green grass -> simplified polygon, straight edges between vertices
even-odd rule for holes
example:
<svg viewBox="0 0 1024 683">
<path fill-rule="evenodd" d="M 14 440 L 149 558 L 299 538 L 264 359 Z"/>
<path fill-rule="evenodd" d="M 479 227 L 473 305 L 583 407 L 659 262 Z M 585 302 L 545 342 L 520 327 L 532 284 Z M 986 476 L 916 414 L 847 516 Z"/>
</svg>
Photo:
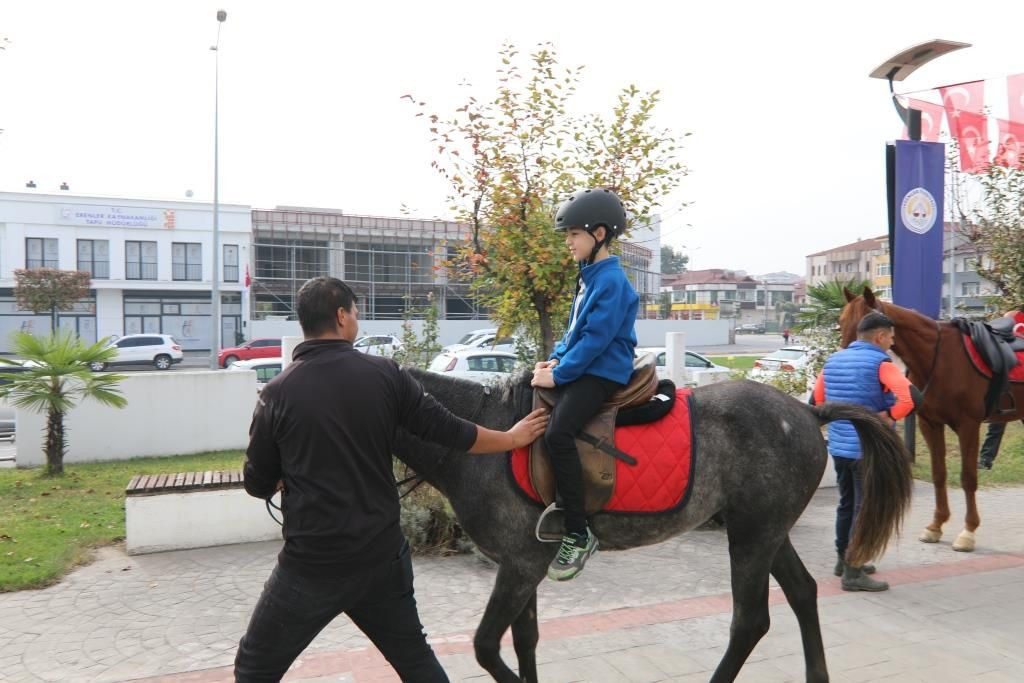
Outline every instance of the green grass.
<svg viewBox="0 0 1024 683">
<path fill-rule="evenodd" d="M 755 361 L 762 356 L 758 355 L 707 355 L 706 357 L 713 362 L 719 365 L 733 369 L 740 369 L 747 370 L 752 369 Z"/>
<path fill-rule="evenodd" d="M 92 548 L 113 543 L 125 537 L 124 489 L 135 474 L 216 470 L 241 468 L 245 456 L 240 450 L 163 458 L 148 458 L 113 462 L 66 465 L 64 477 L 47 477 L 41 468 L 25 469 L 0 469 L 0 592 L 42 587 L 53 583 L 75 566 L 90 561 Z"/>
<path fill-rule="evenodd" d="M 1018 420 L 1008 425 L 992 470 L 978 469 L 978 487 L 1001 485 L 1017 485 L 1024 484 L 1024 428 Z M 946 427 L 946 448 L 947 486 L 960 489 L 961 462 L 959 444 L 955 433 Z M 919 431 L 916 440 L 916 459 L 913 465 L 914 478 L 932 482 L 930 456 L 923 438 Z M 986 425 L 982 425 L 980 439 L 984 439 Z"/>
</svg>

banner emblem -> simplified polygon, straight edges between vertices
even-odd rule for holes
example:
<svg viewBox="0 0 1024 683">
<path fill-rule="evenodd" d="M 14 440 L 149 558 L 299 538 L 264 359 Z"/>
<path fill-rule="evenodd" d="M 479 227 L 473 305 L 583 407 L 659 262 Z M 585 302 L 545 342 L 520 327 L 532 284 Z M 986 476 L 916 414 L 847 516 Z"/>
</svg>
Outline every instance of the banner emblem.
<svg viewBox="0 0 1024 683">
<path fill-rule="evenodd" d="M 904 197 L 901 206 L 901 217 L 906 228 L 917 234 L 926 234 L 934 225 L 937 218 L 937 204 L 931 193 L 923 187 L 916 187 L 908 192 Z"/>
</svg>

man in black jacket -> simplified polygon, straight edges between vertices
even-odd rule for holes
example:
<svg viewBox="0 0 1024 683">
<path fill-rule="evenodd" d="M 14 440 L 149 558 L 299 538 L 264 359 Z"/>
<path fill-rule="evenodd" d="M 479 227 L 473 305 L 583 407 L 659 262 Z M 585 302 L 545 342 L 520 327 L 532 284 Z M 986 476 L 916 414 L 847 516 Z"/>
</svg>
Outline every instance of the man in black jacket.
<svg viewBox="0 0 1024 683">
<path fill-rule="evenodd" d="M 250 495 L 263 499 L 282 489 L 284 548 L 255 608 L 235 659 L 235 681 L 277 681 L 323 628 L 342 611 L 368 636 L 405 681 L 448 681 L 427 641 L 416 610 L 410 552 L 399 526 L 399 503 L 392 470 L 392 446 L 398 426 L 420 437 L 463 452 L 496 453 L 529 444 L 546 430 L 547 414 L 536 410 L 506 432 L 489 430 L 454 416 L 425 392 L 415 379 L 391 360 L 357 352 L 351 347 L 359 328 L 353 291 L 339 279 L 322 277 L 308 281 L 298 292 L 297 310 L 305 341 L 296 348 L 291 365 L 263 388 L 253 418 L 244 472 L 245 488 Z"/>
</svg>

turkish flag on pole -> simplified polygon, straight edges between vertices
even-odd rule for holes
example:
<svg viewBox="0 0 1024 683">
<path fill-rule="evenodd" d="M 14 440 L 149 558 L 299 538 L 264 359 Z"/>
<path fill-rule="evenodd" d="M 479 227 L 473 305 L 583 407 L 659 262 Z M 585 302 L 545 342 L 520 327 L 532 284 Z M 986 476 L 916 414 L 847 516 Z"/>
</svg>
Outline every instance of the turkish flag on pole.
<svg viewBox="0 0 1024 683">
<path fill-rule="evenodd" d="M 246 290 L 251 286 L 251 279 L 248 264 L 246 264 L 246 267 L 244 283 Z"/>
<path fill-rule="evenodd" d="M 982 112 L 984 104 L 984 81 L 975 81 L 939 88 L 942 98 L 951 132 L 958 142 L 960 152 L 961 170 L 968 173 L 981 173 L 989 166 L 987 120 Z"/>
<path fill-rule="evenodd" d="M 909 109 L 915 109 L 921 111 L 921 140 L 928 142 L 938 142 L 944 109 L 942 105 L 911 98 L 907 98 L 906 107 Z"/>
<path fill-rule="evenodd" d="M 999 134 L 997 151 L 993 163 L 1003 166 L 1018 169 L 1023 167 L 1021 157 L 1024 152 L 1024 120 L 1016 121 L 1007 121 L 997 119 Z"/>
<path fill-rule="evenodd" d="M 1024 74 L 1007 76 L 1008 113 L 1008 117 L 1011 122 L 1024 122 Z"/>
</svg>

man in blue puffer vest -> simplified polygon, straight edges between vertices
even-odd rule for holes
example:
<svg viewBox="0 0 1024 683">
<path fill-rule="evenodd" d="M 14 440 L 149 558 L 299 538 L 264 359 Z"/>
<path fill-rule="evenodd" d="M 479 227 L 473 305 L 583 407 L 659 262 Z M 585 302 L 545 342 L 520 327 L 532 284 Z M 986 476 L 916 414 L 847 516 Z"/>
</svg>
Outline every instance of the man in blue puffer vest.
<svg viewBox="0 0 1024 683">
<path fill-rule="evenodd" d="M 823 370 L 817 379 L 811 402 L 817 405 L 825 401 L 842 401 L 863 405 L 877 412 L 881 420 L 889 425 L 911 413 L 915 406 L 914 394 L 920 394 L 893 363 L 887 353 L 894 341 L 895 332 L 892 320 L 878 311 L 866 315 L 857 325 L 858 339 L 826 360 Z M 860 442 L 853 424 L 844 420 L 828 424 L 828 450 L 833 457 L 840 497 L 836 520 L 836 548 L 838 556 L 835 574 L 842 577 L 842 589 L 849 591 L 885 591 L 889 584 L 869 577 L 876 570 L 872 565 L 852 566 L 845 561 L 846 548 L 861 504 L 861 476 L 858 467 L 861 456 Z"/>
</svg>

